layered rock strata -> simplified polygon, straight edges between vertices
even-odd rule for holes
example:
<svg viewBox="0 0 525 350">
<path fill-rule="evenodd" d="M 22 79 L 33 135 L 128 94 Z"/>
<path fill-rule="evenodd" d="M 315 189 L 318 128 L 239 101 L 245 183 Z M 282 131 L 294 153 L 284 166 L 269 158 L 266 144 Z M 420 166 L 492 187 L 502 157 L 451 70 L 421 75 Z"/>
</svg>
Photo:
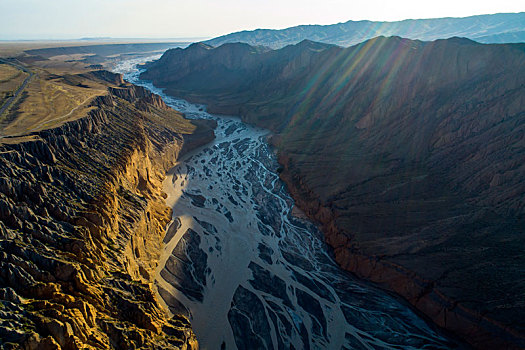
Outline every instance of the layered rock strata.
<svg viewBox="0 0 525 350">
<path fill-rule="evenodd" d="M 96 98 L 92 103 L 92 110 L 84 117 L 56 128 L 32 134 L 31 141 L 0 143 L 0 343 L 3 348 L 44 349 L 168 348 L 197 349 L 196 340 L 186 317 L 174 315 L 170 320 L 159 304 L 151 283 L 165 232 L 165 226 L 171 219 L 171 209 L 165 205 L 161 185 L 166 169 L 174 163 L 187 142 L 196 147 L 213 139 L 213 125 L 193 124 L 165 105 L 160 98 L 139 87 L 123 84 L 109 88 L 107 95 Z"/>
</svg>

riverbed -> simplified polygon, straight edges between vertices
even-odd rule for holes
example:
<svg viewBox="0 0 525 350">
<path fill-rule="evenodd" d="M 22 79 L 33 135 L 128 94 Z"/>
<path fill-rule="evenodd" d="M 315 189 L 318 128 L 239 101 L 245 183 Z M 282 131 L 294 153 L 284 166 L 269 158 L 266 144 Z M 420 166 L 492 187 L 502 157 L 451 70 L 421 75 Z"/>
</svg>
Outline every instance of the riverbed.
<svg viewBox="0 0 525 350">
<path fill-rule="evenodd" d="M 127 81 L 144 86 L 162 97 L 167 104 L 191 119 L 213 119 L 217 121 L 216 138 L 213 142 L 186 155 L 169 171 L 163 185 L 168 196 L 165 203 L 173 209 L 173 219 L 166 231 L 165 244 L 157 270 L 155 284 L 162 302 L 171 313 L 182 313 L 188 316 L 202 349 L 451 349 L 459 346 L 420 317 L 404 302 L 340 269 L 332 258 L 320 232 L 314 223 L 292 215 L 294 202 L 278 174 L 279 165 L 272 150 L 266 141 L 269 131 L 244 124 L 239 118 L 213 115 L 206 112 L 205 107 L 168 96 L 149 83 L 139 80 L 137 64 L 144 60 L 131 60 L 117 65 L 115 71 L 123 73 Z"/>
</svg>

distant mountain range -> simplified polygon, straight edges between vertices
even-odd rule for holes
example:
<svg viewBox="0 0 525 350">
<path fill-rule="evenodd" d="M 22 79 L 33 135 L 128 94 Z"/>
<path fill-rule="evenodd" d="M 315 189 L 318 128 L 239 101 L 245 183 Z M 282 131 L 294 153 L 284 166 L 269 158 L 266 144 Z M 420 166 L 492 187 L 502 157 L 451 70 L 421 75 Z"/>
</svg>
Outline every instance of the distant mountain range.
<svg viewBox="0 0 525 350">
<path fill-rule="evenodd" d="M 271 129 L 283 169 L 282 175 L 298 204 L 310 217 L 319 221 L 340 265 L 358 275 L 391 287 L 440 325 L 464 337 L 480 349 L 525 348 L 525 327 L 524 316 L 525 281 L 520 273 L 525 265 L 525 136 L 525 44 L 481 44 L 462 37 L 426 42 L 393 37 L 378 37 L 347 48 L 307 40 L 276 50 L 239 43 L 226 44 L 216 48 L 200 43 L 181 49 L 168 50 L 161 59 L 150 64 L 142 77 L 151 80 L 169 94 L 208 104 L 210 111 L 230 115 L 239 115 L 246 121 Z"/>
<path fill-rule="evenodd" d="M 350 46 L 378 36 L 398 36 L 406 38 L 428 41 L 444 38 L 457 37 L 465 37 L 483 43 L 510 43 L 525 42 L 525 12 L 519 13 L 507 13 L 473 16 L 461 18 L 413 19 L 393 22 L 363 21 L 351 21 L 330 25 L 302 25 L 280 30 L 262 29 L 232 33 L 209 40 L 204 42 L 215 47 L 225 43 L 241 42 L 256 46 L 261 45 L 273 48 L 278 48 L 297 43 L 305 39 L 342 46 Z"/>
</svg>

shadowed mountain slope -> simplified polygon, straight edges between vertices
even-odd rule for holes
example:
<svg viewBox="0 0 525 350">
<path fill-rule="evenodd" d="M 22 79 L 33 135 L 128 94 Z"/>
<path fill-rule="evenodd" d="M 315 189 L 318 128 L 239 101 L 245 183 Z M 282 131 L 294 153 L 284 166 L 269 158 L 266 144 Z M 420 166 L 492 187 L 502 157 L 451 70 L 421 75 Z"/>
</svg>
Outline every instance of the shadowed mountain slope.
<svg viewBox="0 0 525 350">
<path fill-rule="evenodd" d="M 262 45 L 274 48 L 280 48 L 290 44 L 294 44 L 306 39 L 343 46 L 350 46 L 380 35 L 389 36 L 399 36 L 412 39 L 427 40 L 435 40 L 441 38 L 448 38 L 456 36 L 469 38 L 484 43 L 510 43 L 525 42 L 525 13 L 500 13 L 502 14 L 482 15 L 458 18 L 412 19 L 393 22 L 365 21 L 351 21 L 329 25 L 301 25 L 280 30 L 262 29 L 232 33 L 206 41 L 208 45 L 217 46 L 227 43 L 241 42 L 253 45 Z"/>
<path fill-rule="evenodd" d="M 272 129 L 284 170 L 282 174 L 298 204 L 311 217 L 320 221 L 340 265 L 358 275 L 380 283 L 402 295 L 441 326 L 450 329 L 480 348 L 503 346 L 519 348 L 525 346 L 524 304 L 525 282 L 523 278 L 525 233 L 525 44 L 485 45 L 461 38 L 424 42 L 392 37 L 379 37 L 346 49 L 308 41 L 276 50 L 254 48 L 244 44 L 229 44 L 216 48 L 197 43 L 186 49 L 169 50 L 160 60 L 149 65 L 143 76 L 173 95 L 208 104 L 211 112 L 240 115 L 249 122 Z"/>
</svg>

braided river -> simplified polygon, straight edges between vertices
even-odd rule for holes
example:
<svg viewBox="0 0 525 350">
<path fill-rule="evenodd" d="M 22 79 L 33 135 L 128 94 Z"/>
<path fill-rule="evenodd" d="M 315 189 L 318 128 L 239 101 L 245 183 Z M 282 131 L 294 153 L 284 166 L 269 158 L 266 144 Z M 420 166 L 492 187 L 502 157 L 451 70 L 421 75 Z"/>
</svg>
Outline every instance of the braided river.
<svg viewBox="0 0 525 350">
<path fill-rule="evenodd" d="M 271 148 L 266 141 L 269 131 L 244 124 L 239 118 L 213 115 L 206 112 L 205 106 L 193 104 L 167 95 L 150 83 L 139 79 L 140 70 L 137 65 L 146 59 L 123 61 L 113 71 L 122 73 L 127 81 L 143 86 L 162 97 L 167 105 L 183 113 L 188 119 L 213 119 L 217 121 L 214 141 L 183 156 L 168 173 L 163 185 L 168 196 L 166 202 L 173 210 L 173 219 L 166 231 L 165 245 L 157 271 L 155 285 L 162 303 L 172 314 L 187 314 L 202 349 L 449 349 L 462 347 L 428 323 L 398 298 L 340 269 L 333 259 L 321 233 L 314 223 L 292 215 L 294 202 L 278 174 L 279 165 Z"/>
</svg>

